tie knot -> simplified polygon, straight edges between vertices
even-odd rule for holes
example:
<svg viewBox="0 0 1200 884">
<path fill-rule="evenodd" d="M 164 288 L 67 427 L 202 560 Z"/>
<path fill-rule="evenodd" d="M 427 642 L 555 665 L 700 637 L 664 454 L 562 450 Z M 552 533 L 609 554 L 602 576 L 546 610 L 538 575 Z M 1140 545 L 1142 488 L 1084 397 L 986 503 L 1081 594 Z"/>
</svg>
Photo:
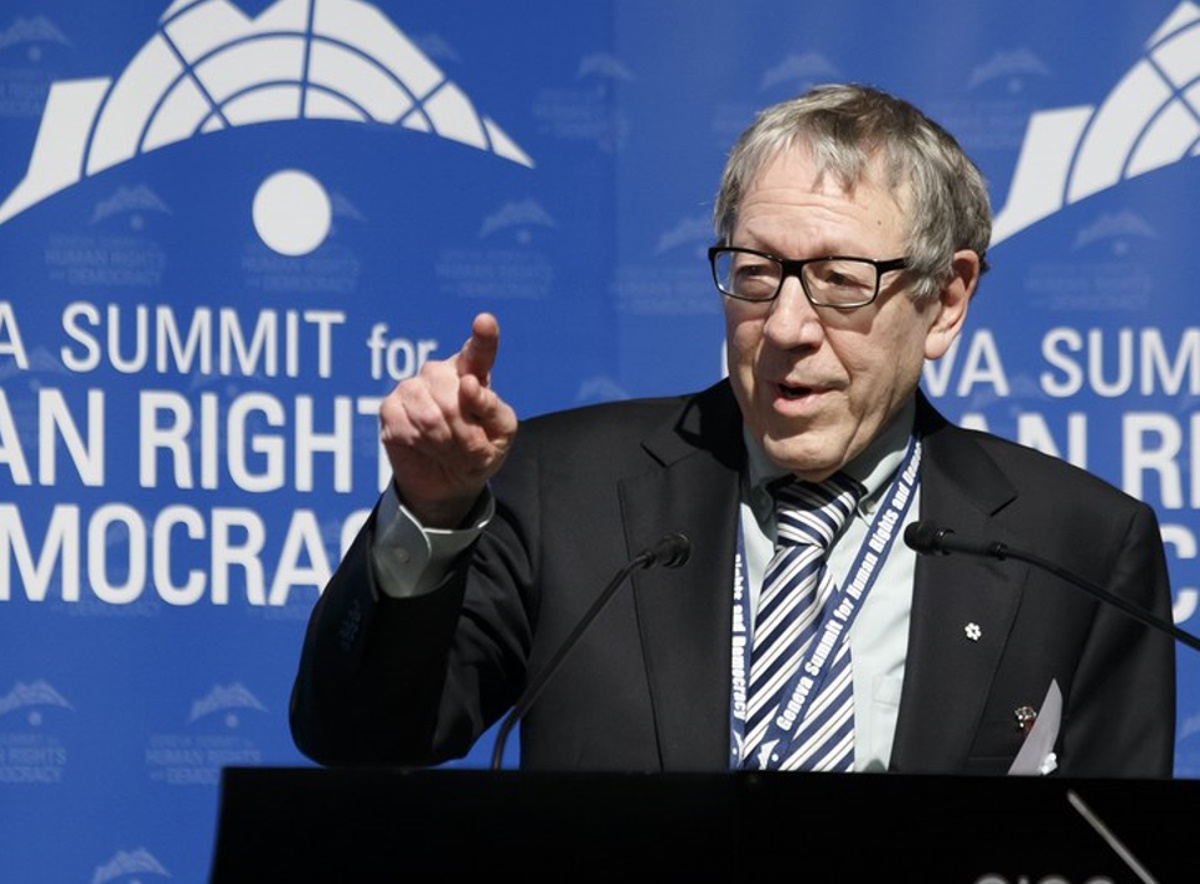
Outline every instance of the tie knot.
<svg viewBox="0 0 1200 884">
<path fill-rule="evenodd" d="M 793 479 L 773 489 L 777 522 L 777 543 L 817 545 L 827 549 L 842 530 L 863 492 L 861 484 L 842 473 L 837 473 L 819 484 Z"/>
</svg>

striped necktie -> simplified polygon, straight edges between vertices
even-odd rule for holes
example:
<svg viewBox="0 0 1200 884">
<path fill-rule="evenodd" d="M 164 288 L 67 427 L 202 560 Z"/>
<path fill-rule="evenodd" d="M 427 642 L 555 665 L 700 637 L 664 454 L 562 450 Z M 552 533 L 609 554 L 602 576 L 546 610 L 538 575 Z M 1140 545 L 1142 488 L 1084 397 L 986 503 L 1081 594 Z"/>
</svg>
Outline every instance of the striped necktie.
<svg viewBox="0 0 1200 884">
<path fill-rule="evenodd" d="M 772 726 L 791 696 L 793 683 L 814 642 L 827 601 L 836 594 L 836 586 L 826 567 L 827 551 L 842 531 L 861 494 L 861 485 L 840 473 L 819 484 L 794 481 L 775 491 L 777 538 L 774 554 L 766 571 L 755 620 L 750 673 L 743 766 L 753 769 L 851 770 L 853 763 L 853 696 L 849 644 L 844 633 L 829 652 L 826 678 L 813 694 L 806 696 L 803 716 L 782 739 Z"/>
</svg>

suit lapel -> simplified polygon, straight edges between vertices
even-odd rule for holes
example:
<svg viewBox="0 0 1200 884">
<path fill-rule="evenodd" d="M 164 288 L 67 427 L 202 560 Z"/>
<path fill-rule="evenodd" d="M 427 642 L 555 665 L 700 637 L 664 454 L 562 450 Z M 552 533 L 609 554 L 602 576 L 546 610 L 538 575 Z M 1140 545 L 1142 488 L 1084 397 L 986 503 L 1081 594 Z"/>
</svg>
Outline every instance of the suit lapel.
<svg viewBox="0 0 1200 884">
<path fill-rule="evenodd" d="M 905 772 L 938 771 L 962 768 L 982 717 L 991 682 L 1016 612 L 1028 568 L 1021 563 L 958 554 L 947 556 L 920 556 L 917 561 L 905 677 L 890 768 Z M 917 421 L 924 438 L 920 507 L 920 515 L 965 536 L 1009 541 L 1013 538 L 993 517 L 1015 499 L 1015 490 L 971 435 L 949 425 L 922 400 Z"/>
<path fill-rule="evenodd" d="M 741 440 L 741 420 L 727 386 L 721 385 L 691 401 L 683 416 L 647 439 L 643 446 L 660 466 L 622 481 L 620 489 L 627 541 L 631 555 L 668 532 L 682 532 L 692 541 L 689 562 L 677 569 L 658 568 L 637 572 L 633 577 L 634 597 L 655 722 L 660 759 L 664 770 L 713 769 L 727 765 L 730 671 L 731 595 L 739 493 L 739 470 L 744 456 Z"/>
</svg>

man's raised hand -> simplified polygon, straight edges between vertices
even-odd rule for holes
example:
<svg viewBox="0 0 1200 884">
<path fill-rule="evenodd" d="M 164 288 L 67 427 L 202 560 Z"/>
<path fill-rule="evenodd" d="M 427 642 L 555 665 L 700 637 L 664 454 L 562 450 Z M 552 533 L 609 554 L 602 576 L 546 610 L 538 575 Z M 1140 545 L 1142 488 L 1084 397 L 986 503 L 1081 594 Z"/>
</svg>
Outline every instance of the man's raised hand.
<svg viewBox="0 0 1200 884">
<path fill-rule="evenodd" d="M 499 346 L 499 328 L 495 317 L 484 312 L 474 318 L 471 335 L 458 353 L 445 360 L 425 362 L 417 376 L 399 383 L 380 406 L 381 438 L 389 459 L 400 500 L 427 528 L 457 528 L 470 512 L 486 484 L 502 464 L 518 428 L 515 412 L 490 388 L 490 376 Z"/>
</svg>

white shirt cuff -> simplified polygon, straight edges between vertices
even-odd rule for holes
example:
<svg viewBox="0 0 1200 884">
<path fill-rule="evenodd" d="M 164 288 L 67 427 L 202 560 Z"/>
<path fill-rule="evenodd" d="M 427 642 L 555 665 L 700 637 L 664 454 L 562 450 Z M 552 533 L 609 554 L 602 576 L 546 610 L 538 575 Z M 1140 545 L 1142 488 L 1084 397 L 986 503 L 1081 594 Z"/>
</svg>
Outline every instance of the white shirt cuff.
<svg viewBox="0 0 1200 884">
<path fill-rule="evenodd" d="M 490 491 L 486 489 L 470 515 L 467 528 L 450 530 L 425 528 L 400 502 L 393 483 L 389 483 L 379 502 L 375 534 L 371 555 L 379 587 L 384 594 L 397 599 L 424 595 L 438 587 L 449 573 L 455 558 L 472 544 L 494 515 L 495 503 Z"/>
</svg>

